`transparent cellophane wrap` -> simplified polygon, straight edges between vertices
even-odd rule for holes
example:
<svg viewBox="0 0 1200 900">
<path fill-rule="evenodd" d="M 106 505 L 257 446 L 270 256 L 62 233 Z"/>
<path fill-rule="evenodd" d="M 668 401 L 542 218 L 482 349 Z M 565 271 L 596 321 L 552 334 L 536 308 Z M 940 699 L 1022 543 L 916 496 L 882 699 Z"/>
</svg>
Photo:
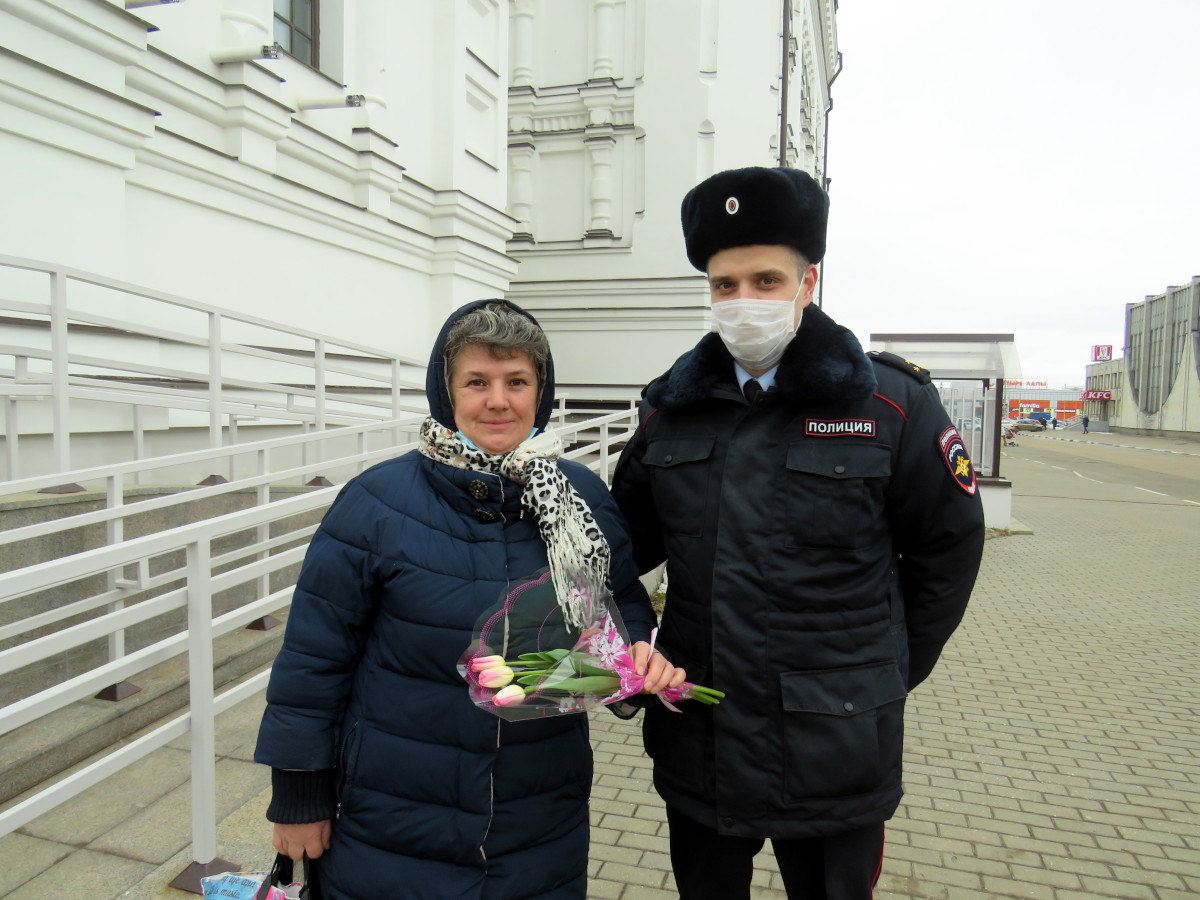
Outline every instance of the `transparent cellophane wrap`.
<svg viewBox="0 0 1200 900">
<path fill-rule="evenodd" d="M 555 593 L 551 572 L 543 571 L 512 586 L 498 604 L 481 617 L 475 631 L 475 639 L 457 665 L 469 688 L 471 698 L 476 704 L 508 721 L 582 712 L 632 696 L 642 690 L 643 679 L 634 670 L 628 634 L 608 590 L 576 580 L 572 601 L 579 625 L 569 624 Z M 511 685 L 519 686 L 524 695 L 509 705 L 507 698 L 515 696 L 515 690 L 500 693 Z M 510 669 L 513 677 L 508 681 L 500 668 Z"/>
</svg>

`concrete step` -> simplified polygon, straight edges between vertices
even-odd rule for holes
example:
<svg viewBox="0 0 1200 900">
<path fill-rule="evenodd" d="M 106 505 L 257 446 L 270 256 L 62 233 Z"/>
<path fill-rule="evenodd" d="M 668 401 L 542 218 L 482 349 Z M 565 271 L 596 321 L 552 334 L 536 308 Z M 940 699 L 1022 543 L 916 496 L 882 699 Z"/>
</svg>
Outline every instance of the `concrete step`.
<svg viewBox="0 0 1200 900">
<path fill-rule="evenodd" d="M 54 778 L 86 758 L 100 752 L 142 730 L 175 716 L 188 707 L 188 658 L 185 653 L 145 671 L 132 680 L 142 689 L 120 701 L 84 699 L 47 715 L 0 737 L 0 804 Z M 242 629 L 217 638 L 214 648 L 214 682 L 218 689 L 273 661 L 283 640 L 283 624 L 266 631 Z M 282 622 L 286 622 L 287 610 L 275 614 Z"/>
</svg>

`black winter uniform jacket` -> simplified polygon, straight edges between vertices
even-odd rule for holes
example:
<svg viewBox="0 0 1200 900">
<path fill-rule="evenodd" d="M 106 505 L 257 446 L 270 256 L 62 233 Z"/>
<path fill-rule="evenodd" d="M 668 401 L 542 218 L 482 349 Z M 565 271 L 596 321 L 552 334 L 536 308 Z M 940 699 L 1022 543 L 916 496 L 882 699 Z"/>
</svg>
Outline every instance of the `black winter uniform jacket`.
<svg viewBox="0 0 1200 900">
<path fill-rule="evenodd" d="M 612 490 L 630 526 L 636 561 L 644 573 L 666 559 L 669 591 L 658 643 L 692 680 L 727 692 L 719 706 L 685 703 L 682 715 L 649 706 L 643 734 L 658 791 L 670 806 L 728 835 L 794 838 L 832 834 L 888 819 L 900 801 L 904 702 L 908 690 L 927 677 L 965 610 L 981 558 L 984 528 L 974 471 L 927 374 L 893 357 L 887 362 L 865 355 L 854 336 L 811 305 L 777 372 L 774 388 L 749 404 L 736 384 L 733 361 L 717 334 L 709 334 L 646 389 L 643 423 L 620 457 Z"/>
</svg>

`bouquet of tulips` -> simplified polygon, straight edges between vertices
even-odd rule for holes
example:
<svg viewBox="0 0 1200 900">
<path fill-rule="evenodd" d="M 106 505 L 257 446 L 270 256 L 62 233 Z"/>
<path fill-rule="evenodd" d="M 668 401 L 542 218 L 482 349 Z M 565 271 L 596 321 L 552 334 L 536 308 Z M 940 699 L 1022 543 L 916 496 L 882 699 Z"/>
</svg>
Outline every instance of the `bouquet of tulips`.
<svg viewBox="0 0 1200 900">
<path fill-rule="evenodd" d="M 548 571 L 521 583 L 507 593 L 500 605 L 483 616 L 474 641 L 458 665 L 475 704 L 505 719 L 513 720 L 584 711 L 641 693 L 644 681 L 634 668 L 628 636 L 607 591 L 579 585 L 572 599 L 583 611 L 583 627 L 567 626 Z M 662 691 L 656 696 L 672 710 L 673 703 L 688 699 L 714 705 L 724 696 L 722 692 L 686 682 L 679 687 Z"/>
</svg>

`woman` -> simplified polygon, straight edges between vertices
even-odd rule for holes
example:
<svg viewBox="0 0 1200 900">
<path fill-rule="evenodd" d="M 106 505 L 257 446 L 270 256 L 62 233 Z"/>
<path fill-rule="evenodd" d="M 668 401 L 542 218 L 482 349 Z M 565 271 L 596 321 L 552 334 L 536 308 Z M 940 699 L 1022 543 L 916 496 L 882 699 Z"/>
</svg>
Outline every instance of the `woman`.
<svg viewBox="0 0 1200 900">
<path fill-rule="evenodd" d="M 652 694 L 685 678 L 647 644 L 655 618 L 632 561 L 625 526 L 602 481 L 579 463 L 558 460 L 546 428 L 554 402 L 553 367 L 545 335 L 532 317 L 502 300 L 465 305 L 446 321 L 431 354 L 426 387 L 431 414 L 422 427 L 420 449 L 372 468 L 345 485 L 314 536 L 298 581 L 282 649 L 274 665 L 255 760 L 273 767 L 272 822 L 276 849 L 295 859 L 321 856 L 321 885 L 326 898 L 584 898 L 592 763 L 586 715 L 570 715 L 510 723 L 474 706 L 456 668 L 481 614 L 499 601 L 508 585 L 549 566 L 581 566 L 608 582 L 634 644 L 634 659 Z"/>
</svg>

